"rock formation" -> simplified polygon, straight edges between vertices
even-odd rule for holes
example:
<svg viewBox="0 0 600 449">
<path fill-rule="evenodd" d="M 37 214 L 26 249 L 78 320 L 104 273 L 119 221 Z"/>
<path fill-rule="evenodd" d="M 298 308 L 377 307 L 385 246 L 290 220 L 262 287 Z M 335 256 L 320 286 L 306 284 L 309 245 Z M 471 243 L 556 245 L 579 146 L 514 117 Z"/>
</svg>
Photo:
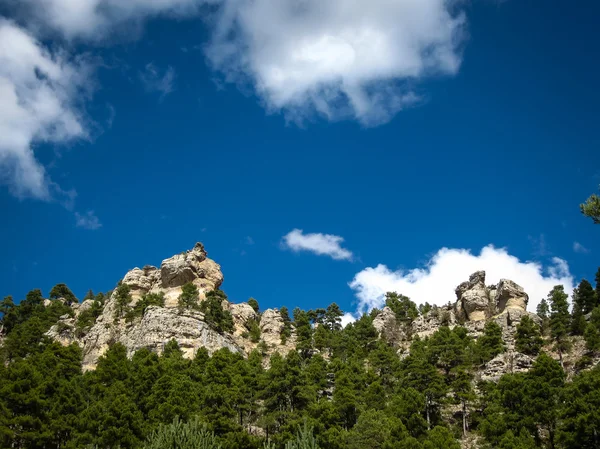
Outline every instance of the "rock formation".
<svg viewBox="0 0 600 449">
<path fill-rule="evenodd" d="M 245 355 L 258 348 L 267 355 L 277 352 L 284 354 L 295 349 L 296 339 L 293 330 L 287 339 L 282 340 L 282 332 L 286 325 L 278 309 L 269 309 L 259 314 L 247 303 L 233 304 L 224 299 L 222 306 L 232 314 L 234 327 L 230 333 L 219 333 L 206 321 L 203 313 L 193 308 L 179 310 L 178 299 L 185 284 L 192 283 L 198 288 L 200 302 L 204 300 L 206 293 L 219 288 L 224 280 L 219 264 L 208 258 L 202 243 L 197 243 L 193 249 L 164 260 L 159 267 L 147 266 L 130 270 L 121 282 L 129 287 L 131 301 L 127 307 L 132 308 L 146 295 L 151 293 L 164 295 L 164 306 L 152 305 L 133 319 L 127 319 L 118 313 L 118 291 L 111 294 L 93 325 L 84 329 L 78 326 L 78 318 L 85 313 L 89 314 L 94 306 L 93 299 L 72 305 L 73 313 L 62 317 L 46 334 L 65 345 L 77 342 L 83 349 L 83 369 L 94 369 L 98 360 L 113 343 L 119 342 L 125 346 L 130 357 L 142 347 L 160 353 L 168 342 L 173 339 L 177 341 L 185 357 L 192 358 L 200 348 L 206 348 L 210 354 L 222 348 Z M 480 377 L 487 380 L 494 380 L 504 373 L 529 369 L 531 358 L 515 352 L 514 337 L 517 325 L 523 316 L 528 315 L 537 323 L 541 322 L 538 316 L 526 311 L 528 297 L 523 288 L 512 281 L 503 279 L 496 285 L 485 286 L 485 271 L 477 271 L 455 289 L 457 302 L 444 307 L 436 307 L 412 321 L 398 320 L 393 310 L 386 306 L 375 317 L 373 324 L 380 336 L 399 348 L 399 354 L 406 354 L 414 336 L 429 337 L 444 325 L 451 327 L 462 324 L 473 338 L 482 335 L 486 321 L 493 320 L 500 325 L 508 351 L 491 360 L 482 370 Z M 260 340 L 256 339 L 256 325 L 260 328 Z M 249 334 L 252 327 L 255 331 L 254 342 Z"/>
<path fill-rule="evenodd" d="M 163 293 L 165 300 L 164 307 L 149 306 L 141 316 L 129 322 L 117 314 L 117 295 L 116 291 L 108 298 L 101 313 L 91 328 L 83 332 L 76 327 L 78 317 L 85 311 L 91 309 L 93 301 L 89 300 L 73 305 L 74 317 L 64 316 L 47 334 L 62 344 L 78 343 L 83 349 L 83 366 L 85 370 L 94 369 L 98 360 L 112 343 L 120 342 L 126 347 L 129 355 L 144 347 L 160 354 L 166 343 L 173 339 L 177 341 L 185 357 L 192 358 L 200 347 L 204 347 L 211 353 L 224 348 L 247 355 L 259 345 L 247 339 L 247 325 L 250 320 L 259 320 L 258 314 L 247 303 L 235 304 L 224 301 L 223 308 L 231 312 L 235 328 L 231 334 L 220 334 L 206 323 L 201 312 L 188 309 L 181 312 L 177 307 L 183 284 L 191 282 L 199 289 L 199 301 L 204 300 L 207 292 L 219 288 L 224 280 L 219 264 L 208 258 L 202 243 L 197 243 L 193 249 L 164 260 L 160 267 L 147 266 L 130 270 L 121 282 L 129 286 L 131 298 L 130 307 L 134 306 L 147 293 Z M 260 326 L 264 335 L 264 349 L 269 353 L 276 351 L 285 353 L 293 348 L 293 336 L 285 346 L 280 343 L 283 321 L 277 310 L 267 310 L 261 315 Z"/>
</svg>

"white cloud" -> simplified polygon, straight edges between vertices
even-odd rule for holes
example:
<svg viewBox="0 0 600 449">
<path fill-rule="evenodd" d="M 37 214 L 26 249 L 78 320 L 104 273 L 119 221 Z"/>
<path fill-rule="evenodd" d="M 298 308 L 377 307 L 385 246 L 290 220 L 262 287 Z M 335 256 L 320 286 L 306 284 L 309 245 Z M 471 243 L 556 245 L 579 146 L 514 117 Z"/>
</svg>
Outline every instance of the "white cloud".
<svg viewBox="0 0 600 449">
<path fill-rule="evenodd" d="M 337 260 L 352 260 L 353 255 L 351 251 L 341 247 L 344 240 L 341 236 L 318 233 L 304 234 L 302 230 L 298 229 L 294 229 L 282 238 L 282 246 L 295 252 L 305 251 L 320 255 L 325 255 Z"/>
<path fill-rule="evenodd" d="M 357 318 L 351 313 L 346 312 L 341 318 L 341 323 L 342 327 L 345 327 L 349 324 L 355 322 Z"/>
<path fill-rule="evenodd" d="M 462 59 L 461 48 L 464 41 L 466 18 L 463 9 L 464 0 L 304 0 L 72 0 L 21 0 L 21 11 L 36 28 L 59 33 L 66 38 L 99 41 L 125 33 L 136 35 L 146 19 L 161 16 L 190 18 L 211 10 L 216 14 L 206 21 L 211 28 L 211 40 L 205 47 L 207 55 L 214 68 L 224 74 L 226 80 L 253 87 L 269 111 L 283 111 L 288 119 L 300 122 L 316 114 L 332 120 L 356 119 L 366 126 L 374 126 L 388 121 L 400 110 L 423 101 L 415 86 L 421 80 L 430 76 L 453 75 L 458 72 Z"/>
<path fill-rule="evenodd" d="M 213 3 L 220 0 L 44 0 L 21 0 L 21 13 L 40 27 L 59 32 L 66 38 L 81 38 L 89 40 L 99 40 L 112 34 L 117 27 L 123 27 L 126 32 L 137 32 L 140 25 L 145 19 L 161 15 L 167 15 L 184 17 L 196 14 L 199 10 L 200 6 L 206 3 Z"/>
<path fill-rule="evenodd" d="M 566 261 L 555 257 L 547 267 L 537 262 L 523 261 L 511 255 L 504 249 L 490 245 L 483 248 L 478 255 L 472 254 L 469 250 L 442 248 L 431 258 L 426 267 L 409 270 L 400 270 L 394 271 L 381 264 L 373 268 L 367 268 L 359 272 L 349 284 L 355 292 L 359 302 L 358 313 L 384 305 L 384 296 L 386 292 L 393 291 L 406 295 L 418 304 L 426 303 L 441 305 L 456 301 L 455 288 L 462 282 L 468 280 L 470 274 L 479 270 L 486 270 L 486 285 L 495 284 L 502 278 L 511 279 L 523 287 L 529 296 L 528 310 L 534 311 L 541 299 L 546 297 L 554 285 L 563 284 L 570 295 L 574 286 L 574 281 Z"/>
<path fill-rule="evenodd" d="M 573 243 L 573 251 L 577 253 L 587 254 L 591 251 L 580 243 L 576 241 L 576 242 Z"/>
<path fill-rule="evenodd" d="M 90 230 L 96 230 L 103 226 L 100 221 L 93 211 L 87 211 L 84 215 L 80 214 L 76 212 L 75 214 L 76 222 L 76 226 L 79 227 Z"/>
<path fill-rule="evenodd" d="M 157 92 L 161 94 L 161 98 L 174 91 L 176 74 L 174 69 L 170 65 L 167 69 L 162 70 L 153 63 L 150 63 L 146 65 L 144 70 L 140 72 L 140 76 L 145 88 L 149 92 Z"/>
<path fill-rule="evenodd" d="M 301 120 L 316 113 L 333 120 L 353 118 L 368 126 L 387 122 L 397 111 L 421 101 L 413 87 L 416 81 L 431 75 L 455 75 L 461 64 L 461 46 L 466 20 L 459 0 L 303 0 L 256 0 L 249 2 L 234 0 L 222 0 L 221 17 L 206 52 L 215 68 L 223 72 L 228 80 L 238 82 L 249 79 L 269 110 L 285 112 L 290 119 Z"/>
<path fill-rule="evenodd" d="M 51 52 L 31 35 L 13 23 L 0 18 L 0 96 L 2 104 L 0 111 L 0 183 L 8 185 L 11 192 L 19 198 L 32 197 L 48 201 L 56 199 L 71 203 L 75 192 L 66 192 L 50 180 L 45 170 L 34 155 L 34 145 L 40 143 L 63 143 L 88 137 L 84 122 L 76 101 L 85 96 L 90 86 L 88 79 L 89 67 L 83 59 L 71 59 L 64 51 L 58 50 Z"/>
</svg>

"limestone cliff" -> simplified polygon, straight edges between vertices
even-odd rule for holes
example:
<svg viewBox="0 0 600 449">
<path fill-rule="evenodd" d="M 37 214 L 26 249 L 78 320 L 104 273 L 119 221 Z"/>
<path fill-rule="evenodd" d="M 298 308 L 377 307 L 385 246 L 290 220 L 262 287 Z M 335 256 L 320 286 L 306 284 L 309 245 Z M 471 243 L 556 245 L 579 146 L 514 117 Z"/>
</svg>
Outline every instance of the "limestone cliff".
<svg viewBox="0 0 600 449">
<path fill-rule="evenodd" d="M 141 316 L 129 321 L 117 314 L 117 291 L 113 292 L 106 301 L 101 313 L 89 329 L 82 330 L 77 328 L 77 321 L 81 314 L 92 307 L 93 301 L 89 300 L 73 305 L 74 317 L 64 316 L 47 334 L 63 344 L 77 343 L 83 348 L 83 366 L 85 370 L 94 369 L 98 360 L 113 343 L 120 342 L 126 347 L 129 355 L 140 349 L 145 348 L 161 353 L 166 343 L 173 339 L 177 341 L 187 358 L 192 358 L 200 347 L 206 348 L 210 353 L 223 348 L 246 355 L 263 343 L 260 348 L 268 354 L 276 351 L 286 353 L 295 346 L 294 335 L 281 345 L 281 333 L 283 322 L 278 310 L 266 310 L 260 317 L 247 303 L 235 304 L 224 301 L 223 308 L 231 312 L 234 324 L 233 333 L 219 333 L 206 323 L 203 313 L 191 309 L 179 310 L 177 306 L 183 285 L 192 282 L 199 290 L 199 301 L 204 301 L 206 292 L 219 288 L 224 280 L 219 264 L 208 258 L 202 243 L 197 243 L 193 249 L 164 260 L 160 267 L 147 266 L 130 270 L 120 282 L 129 286 L 131 300 L 128 306 L 133 307 L 147 293 L 164 294 L 164 307 L 149 306 Z M 247 326 L 251 320 L 260 320 L 261 342 L 252 342 L 248 337 Z"/>
<path fill-rule="evenodd" d="M 99 306 L 92 300 L 72 305 L 73 315 L 65 315 L 46 334 L 64 345 L 75 343 L 81 346 L 83 351 L 83 366 L 85 370 L 94 369 L 98 360 L 113 343 L 120 342 L 125 346 L 130 356 L 137 350 L 144 348 L 160 353 L 170 340 L 176 340 L 187 358 L 193 358 L 199 348 L 206 348 L 210 354 L 222 348 L 245 355 L 256 349 L 268 355 L 278 352 L 284 355 L 295 348 L 296 339 L 293 327 L 290 336 L 282 341 L 282 333 L 286 325 L 278 309 L 269 309 L 259 314 L 247 303 L 233 304 L 224 299 L 221 306 L 232 314 L 233 328 L 231 332 L 219 332 L 206 321 L 204 314 L 193 307 L 181 309 L 177 305 L 184 285 L 190 282 L 197 287 L 199 304 L 205 300 L 206 293 L 219 288 L 224 279 L 219 265 L 208 257 L 202 244 L 197 243 L 193 249 L 164 260 L 159 267 L 147 266 L 130 270 L 119 283 L 129 286 L 128 307 L 129 311 L 147 294 L 161 294 L 164 298 L 164 305 L 151 305 L 133 319 L 125 317 L 119 312 L 118 295 L 116 289 L 106 300 L 95 321 L 82 329 L 80 318 Z M 437 307 L 411 321 L 398 320 L 393 310 L 385 306 L 375 317 L 373 325 L 381 337 L 397 347 L 400 355 L 406 354 L 413 339 L 430 337 L 443 325 L 451 327 L 462 325 L 474 339 L 482 335 L 486 322 L 493 320 L 500 326 L 507 350 L 480 369 L 480 379 L 497 380 L 503 373 L 527 370 L 533 362 L 531 358 L 514 350 L 516 327 L 522 317 L 528 315 L 535 323 L 542 323 L 538 316 L 526 311 L 528 296 L 522 287 L 512 281 L 503 279 L 496 285 L 486 286 L 484 271 L 477 271 L 455 289 L 457 302 L 441 307 Z M 260 336 L 255 332 L 258 324 Z M 253 326 L 254 336 L 249 334 Z"/>
</svg>

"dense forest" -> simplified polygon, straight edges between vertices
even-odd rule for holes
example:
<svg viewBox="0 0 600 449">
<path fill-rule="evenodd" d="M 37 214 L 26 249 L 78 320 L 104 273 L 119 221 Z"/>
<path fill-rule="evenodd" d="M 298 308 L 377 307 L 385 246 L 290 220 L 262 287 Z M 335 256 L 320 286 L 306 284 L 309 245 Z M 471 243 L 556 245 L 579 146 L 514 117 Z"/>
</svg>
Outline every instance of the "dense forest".
<svg viewBox="0 0 600 449">
<path fill-rule="evenodd" d="M 555 287 L 537 308 L 543 322 L 541 328 L 525 316 L 517 327 L 516 350 L 537 357 L 530 371 L 504 375 L 497 383 L 478 380 L 478 368 L 506 349 L 499 326 L 492 321 L 486 323 L 483 335 L 474 341 L 462 326 L 440 327 L 430 338 L 413 338 L 409 354 L 399 358 L 397 349 L 378 336 L 372 322 L 380 311 L 376 309 L 343 328 L 341 324 L 342 310 L 334 303 L 325 309 L 281 311 L 290 331 L 296 333 L 296 350 L 283 357 L 275 353 L 268 361 L 260 346 L 246 358 L 223 349 L 211 355 L 201 348 L 192 360 L 186 359 L 175 341 L 168 342 L 161 355 L 141 349 L 130 359 L 121 343 L 113 344 L 93 371 L 81 372 L 82 351 L 77 345 L 63 346 L 43 335 L 61 316 L 73 313 L 70 304 L 78 300 L 63 283 L 56 286 L 45 301 L 40 290 L 33 290 L 17 306 L 9 296 L 0 303 L 3 332 L 0 369 L 0 444 L 6 448 L 241 448 L 311 448 L 336 449 L 489 447 L 506 449 L 549 448 L 600 448 L 600 367 L 589 367 L 600 346 L 600 269 L 594 287 L 584 279 L 574 292 L 571 312 L 562 286 Z M 407 297 L 390 292 L 386 302 L 400 320 L 411 321 L 421 314 L 436 312 L 428 307 L 418 307 Z M 584 338 L 587 348 L 569 379 L 561 361 L 544 352 L 567 353 L 574 340 Z M 206 301 L 215 328 L 228 325 L 227 311 L 219 310 L 220 301 Z M 89 293 L 86 298 L 98 304 L 78 320 L 86 322 L 98 315 L 107 295 Z M 137 313 L 156 298 L 145 298 Z M 180 301 L 184 308 L 188 291 L 184 288 Z M 220 290 L 207 298 L 226 297 Z"/>
</svg>

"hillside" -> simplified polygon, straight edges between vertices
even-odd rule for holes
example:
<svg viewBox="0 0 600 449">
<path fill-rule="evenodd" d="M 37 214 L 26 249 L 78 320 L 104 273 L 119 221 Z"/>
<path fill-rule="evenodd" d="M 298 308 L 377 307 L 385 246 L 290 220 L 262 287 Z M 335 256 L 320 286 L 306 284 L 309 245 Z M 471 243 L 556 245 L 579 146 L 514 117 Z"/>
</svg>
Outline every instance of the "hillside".
<svg viewBox="0 0 600 449">
<path fill-rule="evenodd" d="M 384 309 L 374 310 L 342 329 L 342 312 L 335 303 L 316 310 L 261 309 L 256 299 L 233 305 L 220 288 L 224 278 L 219 265 L 208 257 L 203 245 L 198 242 L 192 249 L 164 260 L 160 267 L 148 266 L 131 269 L 110 293 L 89 294 L 80 303 L 64 283 L 56 286 L 46 300 L 38 289 L 32 291 L 16 306 L 9 296 L 1 302 L 2 326 L 0 333 L 0 443 L 7 448 L 145 447 L 154 432 L 178 431 L 182 423 L 160 428 L 178 419 L 203 431 L 224 448 L 262 448 L 266 443 L 279 448 L 316 446 L 293 446 L 294 435 L 304 426 L 299 439 L 314 440 L 321 449 L 354 448 L 548 448 L 600 447 L 599 353 L 600 349 L 600 289 L 583 280 L 575 293 L 571 312 L 561 286 L 554 287 L 535 314 L 527 311 L 528 295 L 521 286 L 505 278 L 495 285 L 485 285 L 485 271 L 476 272 L 456 287 L 456 303 L 443 306 L 417 305 L 399 292 L 388 292 Z"/>
</svg>

